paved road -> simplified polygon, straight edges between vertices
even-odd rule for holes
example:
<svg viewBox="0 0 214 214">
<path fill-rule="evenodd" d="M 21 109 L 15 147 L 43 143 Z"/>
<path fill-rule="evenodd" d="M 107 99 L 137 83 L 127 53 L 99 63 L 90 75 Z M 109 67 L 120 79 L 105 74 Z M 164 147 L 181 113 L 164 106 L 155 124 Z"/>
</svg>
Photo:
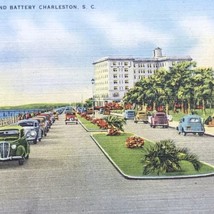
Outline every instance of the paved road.
<svg viewBox="0 0 214 214">
<path fill-rule="evenodd" d="M 214 208 L 214 177 L 210 177 L 194 179 L 168 180 L 127 180 L 120 175 L 102 153 L 91 139 L 89 134 L 79 125 L 69 125 L 65 126 L 62 120 L 56 122 L 46 139 L 36 145 L 31 146 L 31 155 L 29 161 L 22 166 L 18 166 L 17 162 L 3 163 L 0 164 L 0 170 L 1 174 L 0 179 L 1 184 L 0 191 L 0 213 L 9 214 L 41 214 L 94 213 L 98 214 L 107 213 L 138 213 L 153 214 L 162 213 L 177 214 L 192 213 L 197 214 L 212 213 Z"/>
</svg>

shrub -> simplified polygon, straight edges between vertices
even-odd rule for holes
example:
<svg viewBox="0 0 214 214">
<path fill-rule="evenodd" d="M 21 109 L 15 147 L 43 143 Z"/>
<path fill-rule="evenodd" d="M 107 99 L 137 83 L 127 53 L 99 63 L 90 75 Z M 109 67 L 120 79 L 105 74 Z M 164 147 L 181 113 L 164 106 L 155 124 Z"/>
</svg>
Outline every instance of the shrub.
<svg viewBox="0 0 214 214">
<path fill-rule="evenodd" d="M 128 138 L 127 137 L 125 144 L 127 148 L 142 148 L 144 145 L 144 139 L 140 137 L 133 136 Z"/>
<path fill-rule="evenodd" d="M 109 116 L 103 119 L 108 123 L 109 129 L 108 135 L 112 135 L 112 136 L 116 135 L 120 135 L 121 131 L 124 131 L 123 127 L 126 122 L 123 118 L 115 116 L 109 115 L 111 116 Z"/>
<path fill-rule="evenodd" d="M 153 146 L 146 150 L 145 156 L 143 161 L 142 159 L 142 163 L 145 164 L 143 174 L 157 173 L 158 176 L 161 173 L 173 172 L 181 170 L 181 166 L 180 164 L 182 160 L 190 162 L 193 166 L 196 171 L 197 171 L 201 168 L 201 164 L 199 161 L 197 156 L 193 154 L 191 154 L 187 148 L 177 148 L 173 140 L 163 140 L 159 142 L 158 142 Z"/>
</svg>

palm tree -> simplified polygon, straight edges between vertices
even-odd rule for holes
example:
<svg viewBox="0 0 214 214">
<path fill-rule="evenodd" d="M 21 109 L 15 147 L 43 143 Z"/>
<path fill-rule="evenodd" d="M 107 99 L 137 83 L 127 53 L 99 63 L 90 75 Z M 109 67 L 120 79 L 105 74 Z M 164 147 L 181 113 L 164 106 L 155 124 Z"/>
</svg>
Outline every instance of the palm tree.
<svg viewBox="0 0 214 214">
<path fill-rule="evenodd" d="M 202 102 L 203 110 L 204 115 L 205 113 L 205 109 L 206 105 L 209 101 L 210 105 L 211 108 L 212 104 L 213 95 L 214 87 L 214 79 L 213 70 L 210 68 L 204 69 L 206 68 L 195 69 L 195 75 L 193 76 L 194 84 L 195 100 L 199 102 Z"/>
<path fill-rule="evenodd" d="M 177 64 L 170 68 L 171 78 L 171 86 L 172 86 L 174 90 L 172 95 L 175 99 L 176 100 L 181 100 L 182 102 L 182 111 L 184 112 L 187 110 L 188 114 L 190 111 L 191 106 L 190 106 L 193 95 L 192 77 L 194 72 L 192 69 L 196 66 L 196 63 L 194 62 L 180 62 L 182 63 L 177 63 Z M 184 104 L 188 104 L 185 106 L 184 105 Z M 186 107 L 187 106 L 188 109 L 186 109 Z"/>
<path fill-rule="evenodd" d="M 107 117 L 103 118 L 108 124 L 109 128 L 108 135 L 111 136 L 116 135 L 120 135 L 121 131 L 124 131 L 123 127 L 126 123 L 125 119 L 122 118 L 117 116 L 110 115 Z"/>
<path fill-rule="evenodd" d="M 172 94 L 173 88 L 171 84 L 171 75 L 170 71 L 162 68 L 157 71 L 159 72 L 156 72 L 154 76 L 155 76 L 156 84 L 157 89 L 156 89 L 158 92 L 158 100 L 157 98 L 158 103 L 163 104 L 164 104 L 166 109 L 166 113 L 169 114 L 169 106 L 172 101 L 173 103 Z"/>
<path fill-rule="evenodd" d="M 158 176 L 161 173 L 173 172 L 176 171 L 181 170 L 180 162 L 183 160 L 192 163 L 193 167 L 198 171 L 200 169 L 201 165 L 196 155 L 190 153 L 187 148 L 176 148 L 175 143 L 171 140 L 164 140 L 159 142 L 158 142 L 152 147 L 146 150 L 146 154 L 144 160 L 143 158 L 142 163 L 146 164 L 144 166 L 143 174 L 157 173 Z"/>
</svg>

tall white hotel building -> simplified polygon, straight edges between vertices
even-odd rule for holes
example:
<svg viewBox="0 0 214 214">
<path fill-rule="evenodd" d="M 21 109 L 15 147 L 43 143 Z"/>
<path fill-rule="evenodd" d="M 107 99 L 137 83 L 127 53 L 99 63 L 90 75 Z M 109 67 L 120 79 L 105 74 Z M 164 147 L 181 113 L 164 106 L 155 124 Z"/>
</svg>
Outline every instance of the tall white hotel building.
<svg viewBox="0 0 214 214">
<path fill-rule="evenodd" d="M 193 59 L 189 56 L 185 57 L 167 57 L 162 55 L 162 49 L 158 47 L 153 52 L 153 58 L 143 58 L 121 57 L 105 57 L 98 60 L 93 63 L 94 67 L 94 75 L 93 96 L 95 101 L 95 105 L 101 106 L 106 102 L 110 102 L 114 101 L 118 102 L 122 100 L 123 97 L 128 90 L 134 86 L 134 84 L 142 78 L 147 77 L 154 74 L 158 69 L 162 67 L 168 69 L 176 63 L 184 61 L 190 61 Z"/>
</svg>

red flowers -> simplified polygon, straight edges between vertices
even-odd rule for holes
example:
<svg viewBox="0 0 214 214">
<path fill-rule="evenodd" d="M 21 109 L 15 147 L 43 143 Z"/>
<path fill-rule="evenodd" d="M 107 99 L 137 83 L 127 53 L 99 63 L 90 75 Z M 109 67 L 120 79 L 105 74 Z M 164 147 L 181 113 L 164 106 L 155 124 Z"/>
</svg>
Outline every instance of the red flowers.
<svg viewBox="0 0 214 214">
<path fill-rule="evenodd" d="M 127 148 L 142 148 L 144 145 L 144 139 L 140 137 L 133 136 L 128 138 L 127 137 L 125 144 Z"/>
</svg>

